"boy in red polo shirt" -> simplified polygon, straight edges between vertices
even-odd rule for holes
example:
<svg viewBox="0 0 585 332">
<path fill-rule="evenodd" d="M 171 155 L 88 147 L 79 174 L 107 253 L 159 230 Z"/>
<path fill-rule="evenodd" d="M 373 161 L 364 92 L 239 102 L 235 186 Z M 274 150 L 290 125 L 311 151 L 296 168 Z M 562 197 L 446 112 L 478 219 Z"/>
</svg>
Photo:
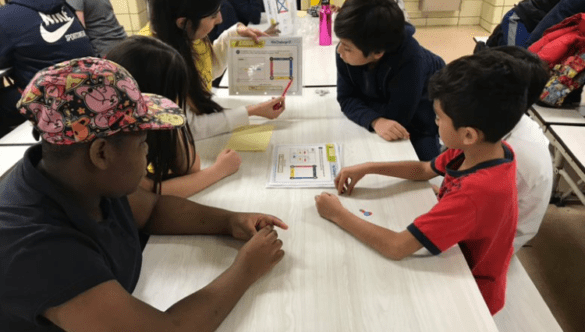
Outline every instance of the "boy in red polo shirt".
<svg viewBox="0 0 585 332">
<path fill-rule="evenodd" d="M 445 176 L 438 197 L 439 201 L 429 212 L 416 218 L 406 230 L 396 232 L 361 219 L 343 207 L 336 196 L 326 193 L 316 196 L 316 203 L 319 214 L 347 231 L 385 256 L 398 261 L 424 247 L 434 254 L 439 254 L 453 246 L 459 244 L 491 313 L 497 313 L 504 305 L 506 274 L 513 249 L 512 245 L 518 217 L 517 192 L 515 182 L 516 164 L 512 148 L 500 140 L 519 122 L 525 108 L 527 83 L 521 71 L 523 65 L 509 55 L 498 52 L 486 52 L 457 59 L 435 74 L 429 81 L 429 94 L 433 100 L 440 137 L 448 149 L 430 162 L 411 161 L 380 163 L 367 163 L 343 168 L 335 180 L 339 195 L 345 192 L 350 194 L 358 181 L 367 174 L 378 174 L 413 180 L 428 180 L 438 175 Z"/>
</svg>

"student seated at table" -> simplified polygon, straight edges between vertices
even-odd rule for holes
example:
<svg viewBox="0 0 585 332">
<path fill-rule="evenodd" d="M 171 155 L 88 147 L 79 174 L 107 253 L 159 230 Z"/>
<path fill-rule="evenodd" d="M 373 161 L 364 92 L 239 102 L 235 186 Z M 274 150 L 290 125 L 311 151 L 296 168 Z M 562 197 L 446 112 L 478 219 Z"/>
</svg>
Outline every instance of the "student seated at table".
<svg viewBox="0 0 585 332">
<path fill-rule="evenodd" d="M 552 192 L 553 172 L 548 140 L 537 123 L 525 113 L 516 126 L 502 139 L 514 149 L 517 165 L 516 181 L 518 192 L 518 224 L 514 241 L 514 251 L 516 252 L 536 235 L 549 205 Z M 521 61 L 525 68 L 522 72 L 529 77 L 529 84 L 527 92 L 527 98 L 526 111 L 537 101 L 549 77 L 546 65 L 538 56 L 521 47 L 509 46 L 488 48 L 485 52 L 502 52 L 510 55 Z"/>
<path fill-rule="evenodd" d="M 173 195 L 181 197 L 189 197 L 237 171 L 241 163 L 241 159 L 236 151 L 229 149 L 224 150 L 219 154 L 215 163 L 207 168 L 201 169 L 200 159 L 195 149 L 195 145 L 189 126 L 170 131 L 150 131 L 147 136 L 149 151 L 147 159 L 149 167 L 148 174 L 141 183 L 141 187 L 151 191 L 165 195 Z M 141 91 L 158 94 L 175 101 L 185 110 L 186 105 L 188 80 L 187 75 L 187 68 L 183 59 L 177 51 L 161 41 L 151 37 L 141 36 L 132 36 L 115 46 L 107 55 L 107 59 L 121 65 L 135 78 Z"/>
<path fill-rule="evenodd" d="M 404 139 L 410 139 L 420 160 L 429 161 L 440 153 L 440 147 L 432 102 L 429 98 L 427 88 L 428 79 L 445 64 L 441 58 L 421 46 L 413 37 L 415 29 L 411 24 L 405 22 L 404 14 L 393 0 L 347 0 L 340 9 L 335 21 L 334 30 L 340 41 L 337 47 L 337 98 L 344 113 L 349 119 L 371 131 L 375 131 L 382 138 L 389 141 Z"/>
<path fill-rule="evenodd" d="M 501 140 L 517 123 L 525 110 L 527 81 L 523 78 L 523 66 L 509 55 L 499 52 L 482 52 L 476 55 L 463 57 L 450 63 L 429 80 L 429 95 L 433 99 L 440 136 L 448 149 L 430 162 L 410 161 L 379 163 L 367 163 L 343 168 L 335 179 L 338 193 L 351 194 L 357 182 L 367 174 L 377 174 L 413 180 L 428 180 L 439 175 L 445 176 L 438 197 L 439 201 L 429 212 L 416 218 L 405 230 L 397 232 L 363 220 L 343 207 L 337 197 L 327 192 L 315 197 L 318 211 L 321 216 L 333 222 L 388 258 L 399 260 L 410 255 L 424 247 L 436 256 L 458 243 L 491 313 L 495 314 L 504 306 L 506 275 L 513 249 L 512 245 L 516 229 L 518 214 L 517 188 L 515 184 L 516 164 L 513 152 L 509 145 Z"/>
<path fill-rule="evenodd" d="M 208 35 L 214 26 L 222 22 L 222 17 L 220 11 L 221 0 L 198 1 L 186 0 L 151 0 L 150 23 L 141 30 L 138 34 L 156 37 L 176 49 L 183 57 L 188 67 L 189 84 L 188 91 L 188 112 L 189 124 L 196 140 L 232 131 L 236 128 L 249 124 L 249 116 L 255 115 L 271 119 L 277 118 L 284 110 L 284 97 L 273 98 L 263 103 L 229 110 L 225 110 L 211 99 L 212 81 L 224 73 L 227 66 L 227 56 L 228 42 L 231 37 L 249 37 L 255 40 L 268 34 L 257 29 L 251 29 L 239 23 L 222 33 L 212 44 L 209 40 Z M 277 110 L 272 108 L 279 103 L 281 103 Z"/>
<path fill-rule="evenodd" d="M 42 143 L 31 147 L 15 168 L 0 184 L 0 304 L 0 331 L 176 331 L 215 330 L 251 284 L 269 271 L 283 257 L 282 244 L 273 227 L 288 227 L 281 220 L 272 216 L 254 213 L 238 213 L 205 206 L 178 197 L 157 195 L 137 188 L 146 171 L 147 131 L 178 128 L 185 124 L 183 111 L 171 101 L 160 96 L 143 94 L 126 70 L 107 60 L 95 58 L 81 58 L 62 63 L 39 72 L 27 87 L 18 106 L 21 113 L 30 120 L 41 134 Z M 206 287 L 186 297 L 163 312 L 131 296 L 140 274 L 142 255 L 138 237 L 138 228 L 157 234 L 223 234 L 247 241 L 240 250 L 232 265 Z M 98 99 L 102 96 L 108 97 L 107 107 Z"/>
<path fill-rule="evenodd" d="M 26 120 L 16 110 L 16 104 L 20 98 L 20 93 L 39 70 L 54 64 L 74 58 L 94 55 L 90 41 L 71 8 L 65 4 L 65 0 L 48 0 L 44 1 L 28 0 L 13 0 L 0 7 L 0 69 L 11 68 L 9 76 L 15 83 L 5 88 L 0 80 L 0 137 L 15 127 Z"/>
</svg>

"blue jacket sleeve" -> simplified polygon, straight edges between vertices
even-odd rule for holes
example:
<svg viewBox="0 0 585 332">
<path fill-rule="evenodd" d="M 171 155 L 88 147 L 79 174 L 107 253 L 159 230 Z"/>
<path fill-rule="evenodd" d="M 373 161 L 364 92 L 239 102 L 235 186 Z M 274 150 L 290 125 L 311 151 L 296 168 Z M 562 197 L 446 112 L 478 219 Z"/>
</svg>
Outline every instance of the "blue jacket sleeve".
<svg viewBox="0 0 585 332">
<path fill-rule="evenodd" d="M 337 85 L 338 99 L 342 110 L 348 118 L 373 132 L 371 124 L 375 119 L 382 117 L 399 122 L 402 126 L 407 127 L 412 120 L 420 102 L 426 81 L 425 77 L 422 72 L 422 66 L 418 66 L 416 61 L 404 61 L 395 68 L 391 68 L 389 75 L 393 76 L 385 79 L 385 102 L 370 101 L 366 101 L 364 96 L 349 76 L 348 67 L 337 54 L 338 81 Z"/>
<path fill-rule="evenodd" d="M 8 68 L 13 66 L 13 54 L 13 49 L 14 45 L 10 38 L 8 30 L 5 26 L 0 25 L 0 69 Z M 7 23 L 7 18 L 2 16 L 3 13 L 0 9 L 0 21 Z"/>
<path fill-rule="evenodd" d="M 565 19 L 575 14 L 585 12 L 585 0 L 561 0 L 538 24 L 531 33 L 530 37 L 528 38 L 523 46 L 527 48 L 528 47 L 537 41 L 542 37 L 545 30 L 559 23 Z"/>
<path fill-rule="evenodd" d="M 352 80 L 349 74 L 349 69 L 347 64 L 340 58 L 339 54 L 336 54 L 337 74 L 337 99 L 340 104 L 342 112 L 351 120 L 371 131 L 374 130 L 371 126 L 372 121 L 382 116 L 378 113 L 377 113 L 367 105 L 363 98 L 359 89 Z"/>
</svg>

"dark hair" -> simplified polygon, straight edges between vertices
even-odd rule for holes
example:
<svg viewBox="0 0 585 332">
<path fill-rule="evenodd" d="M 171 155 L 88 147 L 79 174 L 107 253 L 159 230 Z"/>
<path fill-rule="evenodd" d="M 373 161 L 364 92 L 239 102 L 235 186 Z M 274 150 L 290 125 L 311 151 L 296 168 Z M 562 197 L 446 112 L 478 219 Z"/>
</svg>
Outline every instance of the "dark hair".
<svg viewBox="0 0 585 332">
<path fill-rule="evenodd" d="M 502 52 L 479 52 L 478 54 L 462 57 L 450 63 L 432 76 L 429 81 L 429 97 L 434 100 L 438 100 L 443 110 L 451 119 L 455 128 L 466 127 L 472 127 L 481 131 L 484 135 L 485 141 L 495 143 L 513 129 L 525 111 L 527 78 L 523 72 L 524 66 L 512 57 Z"/>
<path fill-rule="evenodd" d="M 526 112 L 531 105 L 535 103 L 539 98 L 544 88 L 550 77 L 546 63 L 540 59 L 537 55 L 523 48 L 516 46 L 496 46 L 483 51 L 492 51 L 503 52 L 519 60 L 526 67 L 523 71 L 523 75 L 529 74 L 527 92 L 527 103 L 525 109 Z"/>
<path fill-rule="evenodd" d="M 158 94 L 178 103 L 184 110 L 186 106 L 186 98 L 188 82 L 187 69 L 185 62 L 179 53 L 173 48 L 159 40 L 150 37 L 140 36 L 132 36 L 123 41 L 110 50 L 106 56 L 108 60 L 115 62 L 125 68 L 136 80 L 142 92 Z M 194 154 L 195 146 L 193 137 L 188 125 L 176 130 L 148 131 L 147 140 L 149 147 L 147 158 L 148 163 L 153 168 L 148 176 L 155 182 L 152 191 L 156 193 L 160 192 L 163 181 L 173 176 L 185 175 L 195 161 Z"/>
<path fill-rule="evenodd" d="M 222 0 L 207 0 L 203 1 L 191 0 L 150 0 L 150 18 L 151 26 L 156 37 L 177 50 L 185 61 L 189 80 L 188 91 L 189 102 L 191 107 L 196 114 L 207 114 L 222 111 L 222 107 L 211 99 L 212 95 L 195 65 L 199 55 L 193 51 L 194 34 L 200 24 L 201 19 L 211 15 L 218 11 Z M 183 28 L 179 28 L 176 23 L 176 19 L 185 17 L 186 21 Z M 206 35 L 204 41 L 211 51 L 211 43 Z"/>
<path fill-rule="evenodd" d="M 347 0 L 340 9 L 335 20 L 334 31 L 339 38 L 350 40 L 366 57 L 372 52 L 394 52 L 400 47 L 404 39 L 404 29 L 405 21 L 404 14 L 394 0 Z"/>
</svg>

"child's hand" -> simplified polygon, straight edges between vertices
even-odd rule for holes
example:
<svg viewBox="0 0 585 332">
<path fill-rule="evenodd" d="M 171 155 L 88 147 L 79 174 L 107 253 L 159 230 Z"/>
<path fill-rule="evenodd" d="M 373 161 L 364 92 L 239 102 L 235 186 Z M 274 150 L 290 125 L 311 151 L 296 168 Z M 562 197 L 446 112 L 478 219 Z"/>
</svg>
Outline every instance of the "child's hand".
<svg viewBox="0 0 585 332">
<path fill-rule="evenodd" d="M 338 190 L 338 194 L 342 194 L 346 192 L 349 195 L 351 195 L 353 189 L 359 180 L 365 176 L 366 172 L 362 169 L 361 165 L 356 165 L 354 166 L 342 168 L 338 174 L 335 179 L 335 186 Z"/>
<path fill-rule="evenodd" d="M 264 117 L 270 119 L 274 119 L 278 117 L 285 109 L 285 98 L 281 96 L 278 97 L 259 104 L 247 106 L 248 114 L 253 115 Z M 275 108 L 275 105 L 279 105 Z"/>
<path fill-rule="evenodd" d="M 269 34 L 258 29 L 255 29 L 249 28 L 243 24 L 239 22 L 236 30 L 238 34 L 239 35 L 243 37 L 248 37 L 252 39 L 257 43 L 261 40 L 258 39 L 261 37 L 269 37 Z"/>
<path fill-rule="evenodd" d="M 248 240 L 254 236 L 259 230 L 269 226 L 276 226 L 283 229 L 288 229 L 288 225 L 278 218 L 272 215 L 257 213 L 235 213 L 229 221 L 230 232 L 234 238 L 242 240 Z"/>
<path fill-rule="evenodd" d="M 273 226 L 266 226 L 256 233 L 240 250 L 234 262 L 234 267 L 242 269 L 243 277 L 250 277 L 252 282 L 257 280 L 272 269 L 284 256 L 284 252 L 281 248 L 283 243 L 278 237 L 278 235 Z"/>
<path fill-rule="evenodd" d="M 238 171 L 241 164 L 241 158 L 238 153 L 234 150 L 229 149 L 225 149 L 219 154 L 214 165 L 215 165 L 220 172 L 225 176 L 228 176 Z"/>
<path fill-rule="evenodd" d="M 399 123 L 393 120 L 382 118 L 378 118 L 372 122 L 372 126 L 377 134 L 384 139 L 388 141 L 392 141 L 402 139 L 408 139 L 409 135 L 408 131 Z"/>
<path fill-rule="evenodd" d="M 337 197 L 331 194 L 323 192 L 319 195 L 315 196 L 316 205 L 318 212 L 320 216 L 337 224 L 340 220 L 339 216 L 343 211 L 344 209 L 341 203 Z"/>
<path fill-rule="evenodd" d="M 270 27 L 264 31 L 267 34 L 271 36 L 278 36 L 281 32 L 277 27 L 279 23 L 277 22 L 275 23 L 270 25 Z"/>
</svg>

